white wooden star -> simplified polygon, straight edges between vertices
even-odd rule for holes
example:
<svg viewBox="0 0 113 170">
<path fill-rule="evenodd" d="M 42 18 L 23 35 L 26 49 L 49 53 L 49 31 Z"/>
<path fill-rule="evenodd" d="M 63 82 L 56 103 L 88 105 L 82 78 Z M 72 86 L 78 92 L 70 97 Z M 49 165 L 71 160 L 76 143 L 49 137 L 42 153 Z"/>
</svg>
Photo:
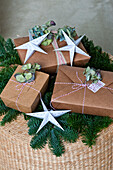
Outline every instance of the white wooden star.
<svg viewBox="0 0 113 170">
<path fill-rule="evenodd" d="M 35 51 L 41 52 L 45 54 L 48 54 L 38 46 L 41 44 L 41 43 L 49 33 L 45 34 L 42 36 L 35 39 L 32 39 L 32 36 L 29 32 L 29 42 L 26 43 L 15 48 L 16 49 L 27 49 L 27 51 L 24 63 L 25 65 L 26 62 L 32 55 Z"/>
<path fill-rule="evenodd" d="M 30 113 L 26 113 L 26 115 L 38 118 L 43 119 L 43 120 L 39 128 L 36 133 L 37 133 L 49 122 L 50 122 L 56 126 L 62 129 L 63 130 L 64 130 L 61 126 L 56 120 L 54 117 L 58 117 L 66 113 L 72 111 L 70 110 L 65 110 L 55 111 L 51 110 L 49 111 L 44 103 L 42 99 L 41 98 L 41 102 L 43 107 L 44 112 L 40 112 Z"/>
<path fill-rule="evenodd" d="M 54 50 L 57 51 L 69 51 L 70 53 L 70 57 L 71 65 L 72 67 L 74 56 L 75 51 L 77 53 L 82 54 L 86 56 L 91 57 L 82 50 L 78 47 L 77 46 L 80 42 L 84 36 L 84 35 L 76 40 L 77 41 L 72 41 L 62 29 L 63 34 L 65 38 L 66 43 L 67 41 L 67 46 L 62 47 Z"/>
</svg>

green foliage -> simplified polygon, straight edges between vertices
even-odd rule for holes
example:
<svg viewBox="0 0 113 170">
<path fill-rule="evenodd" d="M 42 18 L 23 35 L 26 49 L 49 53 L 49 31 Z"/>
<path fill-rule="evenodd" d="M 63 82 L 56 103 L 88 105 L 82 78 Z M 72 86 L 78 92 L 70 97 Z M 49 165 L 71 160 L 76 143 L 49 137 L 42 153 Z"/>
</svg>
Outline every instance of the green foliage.
<svg viewBox="0 0 113 170">
<path fill-rule="evenodd" d="M 33 117 L 31 117 L 28 123 L 29 131 L 28 130 L 29 135 L 35 135 L 42 121 L 41 119 L 37 119 Z"/>
<path fill-rule="evenodd" d="M 94 67 L 96 69 L 98 69 L 108 71 L 113 71 L 113 62 L 111 62 L 110 58 L 109 60 L 109 55 L 107 53 L 103 52 L 101 47 L 97 46 L 94 46 L 93 41 L 89 41 L 87 37 L 85 36 L 82 40 L 82 42 L 85 47 L 87 51 L 91 57 L 90 61 L 87 63 L 87 66 Z"/>
<path fill-rule="evenodd" d="M 48 131 L 50 131 L 46 128 L 47 129 L 43 129 L 43 131 L 41 131 L 33 137 L 30 143 L 30 145 L 33 149 L 37 149 L 35 148 L 40 149 L 44 148 L 45 144 L 46 146 L 48 135 Z"/>
<path fill-rule="evenodd" d="M 0 66 L 5 66 L 6 67 L 12 64 L 21 64 L 17 51 L 17 50 L 14 49 L 14 45 L 11 39 L 7 39 L 7 40 L 6 42 L 2 36 L 0 36 Z"/>
<path fill-rule="evenodd" d="M 49 143 L 49 147 L 51 151 L 52 151 L 54 155 L 58 156 L 62 156 L 60 155 L 63 154 L 65 151 L 65 149 L 62 141 L 60 137 L 61 136 L 56 134 L 54 129 L 52 129 L 50 134 Z"/>
<path fill-rule="evenodd" d="M 15 66 L 11 67 L 6 67 L 1 69 L 0 72 L 0 94 L 4 88 L 11 77 L 17 67 L 18 66 Z"/>
<path fill-rule="evenodd" d="M 6 107 L 2 100 L 0 98 L 0 115 L 6 114 L 5 115 L 2 120 L 1 123 L 2 126 L 6 124 L 4 123 L 10 122 L 15 119 L 16 119 L 19 114 L 21 114 L 19 111 Z M 0 94 L 4 88 L 14 72 L 17 66 L 12 66 L 14 67 L 6 67 L 1 69 L 0 72 Z"/>
<path fill-rule="evenodd" d="M 1 116 L 6 113 L 7 113 L 8 109 L 9 110 L 8 106 L 7 108 L 1 99 L 0 100 L 0 116 Z"/>
<path fill-rule="evenodd" d="M 86 115 L 74 113 L 75 114 L 70 115 L 69 119 L 68 120 L 69 126 L 71 126 L 71 128 L 77 131 L 81 134 L 83 143 L 84 143 L 89 146 L 90 146 L 90 147 L 96 143 L 96 139 L 99 135 L 96 134 L 101 131 L 104 127 L 105 128 L 109 126 L 109 124 L 113 123 L 113 120 L 108 117 L 97 116 L 91 115 Z"/>
<path fill-rule="evenodd" d="M 17 118 L 17 116 L 21 114 L 22 113 L 16 110 L 8 108 L 10 109 L 8 110 L 7 111 L 5 115 L 0 123 L 1 126 L 4 126 L 5 124 L 5 123 L 9 122 L 9 123 L 13 120 Z"/>
</svg>

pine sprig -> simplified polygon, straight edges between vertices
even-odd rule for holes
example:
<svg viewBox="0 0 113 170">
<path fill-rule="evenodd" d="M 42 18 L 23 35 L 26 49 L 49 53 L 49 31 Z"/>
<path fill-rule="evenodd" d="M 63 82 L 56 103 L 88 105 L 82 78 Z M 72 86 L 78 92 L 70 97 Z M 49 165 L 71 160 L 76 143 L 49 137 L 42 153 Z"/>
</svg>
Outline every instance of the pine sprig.
<svg viewBox="0 0 113 170">
<path fill-rule="evenodd" d="M 18 111 L 13 109 L 9 109 L 6 113 L 5 115 L 0 123 L 1 126 L 4 126 L 5 124 L 5 123 L 9 122 L 9 123 L 17 118 L 17 116 L 21 114 L 22 113 Z"/>
<path fill-rule="evenodd" d="M 16 70 L 17 66 L 12 66 L 14 67 L 6 67 L 1 69 L 0 72 L 0 94 L 4 88 L 11 77 L 15 70 Z"/>
<path fill-rule="evenodd" d="M 56 127 L 56 134 L 60 136 L 61 136 L 64 141 L 72 143 L 76 141 L 78 138 L 78 132 L 70 127 L 68 126 L 69 127 L 65 127 L 63 132 L 61 129 L 60 129 Z"/>
<path fill-rule="evenodd" d="M 49 147 L 51 151 L 52 151 L 54 155 L 59 156 L 61 156 L 65 151 L 64 145 L 62 141 L 60 136 L 57 134 L 56 134 L 54 129 L 52 129 L 51 132 L 49 140 Z"/>
<path fill-rule="evenodd" d="M 5 105 L 1 99 L 0 100 L 0 115 L 6 114 L 5 115 L 0 123 L 2 126 L 6 124 L 4 123 L 10 122 L 15 119 L 17 118 L 17 116 L 21 114 L 19 111 L 15 110 L 5 106 Z M 17 66 L 12 66 L 14 67 L 6 67 L 1 69 L 0 72 L 0 81 L 1 79 L 0 84 L 0 94 L 4 88 L 14 72 Z"/>
<path fill-rule="evenodd" d="M 21 62 L 17 52 L 18 51 L 13 48 L 15 47 L 11 39 L 10 38 L 5 41 L 3 37 L 0 36 L 0 66 L 4 66 L 7 67 L 12 64 L 21 64 Z"/>
<path fill-rule="evenodd" d="M 91 57 L 90 61 L 88 62 L 86 66 L 95 67 L 93 68 L 107 71 L 113 71 L 113 62 L 111 62 L 111 61 L 108 54 L 102 51 L 102 48 L 99 46 L 94 46 L 94 45 L 93 41 L 89 41 L 87 37 L 85 35 L 84 38 L 83 37 L 82 42 L 87 51 Z"/>
<path fill-rule="evenodd" d="M 0 98 L 0 116 L 1 116 L 6 113 L 8 112 L 9 108 L 7 107 L 6 106 Z"/>
<path fill-rule="evenodd" d="M 48 134 L 49 130 L 46 128 L 44 128 L 42 132 L 42 130 L 32 138 L 31 143 L 30 141 L 30 146 L 34 149 L 40 149 L 44 148 L 44 147 L 47 143 Z"/>
<path fill-rule="evenodd" d="M 42 121 L 41 119 L 36 119 L 38 118 L 31 117 L 29 121 L 28 122 L 29 132 L 28 130 L 29 135 L 35 135 Z"/>
<path fill-rule="evenodd" d="M 111 118 L 107 117 L 99 116 L 89 115 L 77 114 L 75 113 L 71 115 L 70 116 L 68 120 L 69 126 L 71 126 L 72 129 L 77 130 L 82 137 L 82 142 L 84 143 L 90 147 L 93 145 L 95 145 L 97 137 L 99 136 L 98 134 L 102 129 L 108 127 L 112 122 L 113 124 L 113 120 Z"/>
</svg>

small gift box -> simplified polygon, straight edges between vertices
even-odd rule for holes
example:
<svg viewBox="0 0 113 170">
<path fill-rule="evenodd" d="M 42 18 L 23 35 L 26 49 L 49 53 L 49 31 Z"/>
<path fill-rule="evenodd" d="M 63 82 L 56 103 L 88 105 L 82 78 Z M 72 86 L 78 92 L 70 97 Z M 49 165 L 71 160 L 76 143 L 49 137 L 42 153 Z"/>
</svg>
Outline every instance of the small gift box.
<svg viewBox="0 0 113 170">
<path fill-rule="evenodd" d="M 85 82 L 86 78 L 83 74 L 84 70 L 83 68 L 74 67 L 64 66 L 60 66 L 58 72 L 55 84 L 51 101 L 52 102 L 52 106 L 56 109 L 68 109 L 72 110 L 72 112 L 88 114 L 113 117 L 113 72 L 101 71 L 102 78 L 102 82 L 106 84 L 95 93 L 90 90 L 89 87 L 90 86 L 92 82 L 90 81 L 86 83 Z"/>
<path fill-rule="evenodd" d="M 28 59 L 26 63 L 39 63 L 41 66 L 42 71 L 49 73 L 53 73 L 57 72 L 59 65 L 70 65 L 70 55 L 69 51 L 54 51 L 54 50 L 62 47 L 67 45 L 68 44 L 64 41 L 56 41 L 54 37 L 53 43 L 47 46 L 41 45 L 40 44 L 41 49 L 42 49 L 48 54 L 46 54 L 39 52 L 35 51 L 33 55 Z M 90 58 L 91 57 L 76 53 L 75 54 L 73 64 L 73 65 L 78 66 L 84 66 L 89 60 Z M 17 47 L 29 41 L 29 38 L 27 37 L 24 37 L 20 38 L 14 39 L 15 46 Z M 24 64 L 24 62 L 27 50 L 19 49 L 17 49 L 19 56 L 21 60 L 22 64 Z M 82 49 L 86 54 L 87 52 L 82 43 L 80 42 L 78 46 L 81 50 Z M 76 41 L 78 38 L 78 36 L 76 36 L 75 39 Z"/>
<path fill-rule="evenodd" d="M 19 72 L 20 73 L 22 73 L 24 71 L 20 68 L 23 66 L 18 66 L 16 70 L 12 76 L 4 89 L 1 94 L 1 98 L 7 107 L 9 107 L 18 110 L 22 112 L 30 112 L 34 111 L 37 106 L 38 103 L 41 96 L 42 95 L 43 95 L 47 88 L 48 83 L 49 79 L 49 75 L 48 74 L 37 71 L 36 70 L 35 76 L 35 80 L 33 82 L 27 83 L 20 83 L 15 79 L 14 75 Z"/>
</svg>

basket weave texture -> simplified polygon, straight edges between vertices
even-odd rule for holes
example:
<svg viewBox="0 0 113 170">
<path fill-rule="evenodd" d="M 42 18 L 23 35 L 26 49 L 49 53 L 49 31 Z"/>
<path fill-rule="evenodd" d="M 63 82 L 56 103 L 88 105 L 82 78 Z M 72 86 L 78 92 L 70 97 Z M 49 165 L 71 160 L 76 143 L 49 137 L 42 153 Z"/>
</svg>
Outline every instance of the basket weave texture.
<svg viewBox="0 0 113 170">
<path fill-rule="evenodd" d="M 61 157 L 57 157 L 51 153 L 50 149 L 49 149 L 47 144 L 46 147 L 41 150 L 33 150 L 30 146 L 31 135 L 30 137 L 28 134 L 28 130 L 27 123 L 24 119 L 23 116 L 18 116 L 17 120 L 7 124 L 3 127 L 0 127 L 0 170 L 112 170 L 113 166 L 113 124 L 112 124 L 107 128 L 101 131 L 100 135 L 97 140 L 96 145 L 92 147 L 92 149 L 84 145 L 80 139 L 81 138 L 78 139 L 76 143 L 65 143 L 65 152 Z"/>
</svg>

